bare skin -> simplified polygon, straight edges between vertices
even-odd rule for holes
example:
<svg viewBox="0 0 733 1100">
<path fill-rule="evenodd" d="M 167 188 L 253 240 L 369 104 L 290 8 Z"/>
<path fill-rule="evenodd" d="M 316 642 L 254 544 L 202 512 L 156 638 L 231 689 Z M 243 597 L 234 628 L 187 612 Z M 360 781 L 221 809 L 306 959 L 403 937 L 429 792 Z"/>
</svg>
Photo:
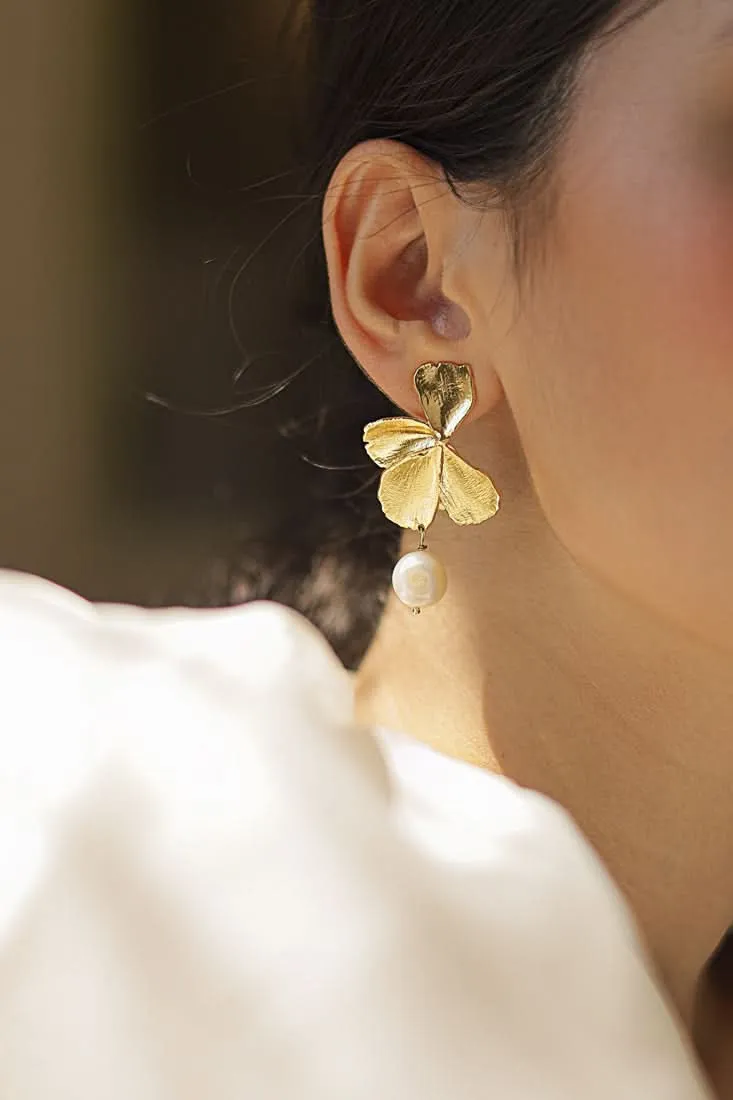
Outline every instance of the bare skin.
<svg viewBox="0 0 733 1100">
<path fill-rule="evenodd" d="M 402 729 L 440 749 L 547 793 L 569 809 L 629 897 L 672 1003 L 691 1032 L 707 1065 L 723 1063 L 733 1032 L 706 994 L 696 1007 L 704 965 L 733 919 L 733 399 L 733 4 L 730 0 L 666 0 L 592 56 L 582 70 L 574 117 L 554 168 L 555 207 L 547 224 L 534 235 L 522 282 L 512 268 L 508 232 L 500 209 L 464 204 L 445 186 L 435 165 L 401 143 L 364 142 L 345 155 L 331 181 L 323 221 L 334 313 L 343 339 L 370 378 L 410 415 L 422 416 L 411 378 L 420 361 L 441 359 L 471 363 L 478 388 L 474 411 L 453 439 L 459 454 L 491 475 L 503 499 L 498 516 L 480 527 L 456 528 L 440 513 L 427 538 L 449 573 L 449 591 L 442 604 L 415 618 L 392 598 L 356 681 L 361 719 Z M 719 1095 L 731 1095 L 730 1071 L 720 1072 Z"/>
</svg>

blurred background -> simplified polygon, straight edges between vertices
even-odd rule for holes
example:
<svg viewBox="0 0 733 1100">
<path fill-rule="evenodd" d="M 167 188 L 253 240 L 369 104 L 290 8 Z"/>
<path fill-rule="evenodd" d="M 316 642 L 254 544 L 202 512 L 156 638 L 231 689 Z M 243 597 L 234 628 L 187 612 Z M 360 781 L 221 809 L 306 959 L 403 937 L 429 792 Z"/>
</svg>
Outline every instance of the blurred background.
<svg viewBox="0 0 733 1100">
<path fill-rule="evenodd" d="M 311 333 L 279 324 L 289 278 L 303 246 L 290 140 L 295 77 L 280 47 L 279 34 L 287 0 L 6 0 L 0 15 L 4 85 L 0 108 L 4 139 L 0 194 L 4 242 L 1 304 L 2 382 L 0 389 L 0 566 L 44 575 L 90 598 L 146 604 L 218 602 L 233 544 L 265 535 L 287 513 L 297 522 L 304 462 L 282 426 L 299 411 L 305 391 L 295 383 L 274 402 L 267 398 L 318 352 Z"/>
</svg>

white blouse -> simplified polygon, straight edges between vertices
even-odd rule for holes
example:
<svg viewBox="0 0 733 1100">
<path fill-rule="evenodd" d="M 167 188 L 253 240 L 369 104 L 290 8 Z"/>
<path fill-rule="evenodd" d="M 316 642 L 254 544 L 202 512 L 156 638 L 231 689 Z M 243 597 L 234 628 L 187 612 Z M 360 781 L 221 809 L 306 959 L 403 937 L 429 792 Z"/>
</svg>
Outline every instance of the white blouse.
<svg viewBox="0 0 733 1100">
<path fill-rule="evenodd" d="M 361 729 L 353 719 L 353 681 L 315 628 L 296 613 L 266 601 L 228 610 L 148 610 L 88 603 L 45 580 L 0 570 L 0 1097 L 4 1100 L 557 1100 L 701 1100 L 710 1095 L 689 1039 L 659 986 L 628 904 L 567 812 L 545 796 L 434 752 L 396 731 Z"/>
</svg>

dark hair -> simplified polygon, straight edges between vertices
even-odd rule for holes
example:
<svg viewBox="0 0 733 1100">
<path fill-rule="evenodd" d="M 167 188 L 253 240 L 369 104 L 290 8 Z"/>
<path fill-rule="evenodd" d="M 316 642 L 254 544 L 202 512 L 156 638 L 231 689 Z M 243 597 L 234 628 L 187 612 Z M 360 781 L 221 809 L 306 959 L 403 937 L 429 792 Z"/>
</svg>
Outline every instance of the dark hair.
<svg viewBox="0 0 733 1100">
<path fill-rule="evenodd" d="M 309 402 L 302 415 L 283 425 L 283 432 L 301 446 L 311 473 L 297 515 L 289 515 L 259 544 L 244 540 L 220 578 L 222 602 L 270 598 L 297 608 L 317 625 L 349 668 L 357 667 L 380 619 L 401 532 L 383 518 L 376 496 L 378 471 L 365 457 L 361 436 L 366 421 L 397 412 L 356 366 L 339 338 L 331 313 L 320 221 L 324 191 L 339 160 L 356 143 L 376 136 L 404 141 L 439 165 L 457 195 L 464 184 L 484 182 L 486 195 L 501 202 L 513 234 L 515 261 L 521 272 L 530 229 L 549 216 L 552 196 L 552 162 L 570 116 L 579 68 L 588 50 L 659 1 L 631 4 L 614 0 L 314 0 L 295 4 L 283 37 L 300 106 L 295 127 L 304 182 L 298 210 L 308 225 L 301 262 L 302 292 L 293 315 L 319 336 L 320 346 L 301 378 L 300 403 Z"/>
</svg>

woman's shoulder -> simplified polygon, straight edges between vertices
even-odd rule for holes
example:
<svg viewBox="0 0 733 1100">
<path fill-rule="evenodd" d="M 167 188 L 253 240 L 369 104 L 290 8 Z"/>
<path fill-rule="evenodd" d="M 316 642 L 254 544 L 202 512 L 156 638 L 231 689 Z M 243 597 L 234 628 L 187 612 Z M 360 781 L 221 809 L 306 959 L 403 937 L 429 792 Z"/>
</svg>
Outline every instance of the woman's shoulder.
<svg viewBox="0 0 733 1100">
<path fill-rule="evenodd" d="M 124 1095 L 171 1096 L 181 1081 L 216 1100 L 248 1094 L 271 1098 L 384 1097 L 502 1096 L 508 1099 L 700 1100 L 707 1095 L 691 1049 L 654 982 L 623 900 L 567 813 L 542 795 L 437 754 L 397 732 L 361 728 L 354 720 L 352 678 L 315 628 L 296 612 L 266 601 L 221 611 L 95 606 L 41 579 L 0 572 L 0 1017 L 0 1078 L 26 1100 L 64 1093 L 82 1100 L 107 1094 L 110 1079 Z"/>
<path fill-rule="evenodd" d="M 47 714 L 58 723 L 67 721 L 96 723 L 103 711 L 114 727 L 116 709 L 123 698 L 125 720 L 148 724 L 159 718 L 162 705 L 187 727 L 196 700 L 218 700 L 223 714 L 225 698 L 232 713 L 260 720 L 269 708 L 272 714 L 286 709 L 297 724 L 299 707 L 305 706 L 312 719 L 348 722 L 352 717 L 353 691 L 349 676 L 324 638 L 300 613 L 267 600 L 234 607 L 204 609 L 183 607 L 147 608 L 127 604 L 91 603 L 48 579 L 0 569 L 0 666 L 8 693 L 0 703 L 24 728 Z M 161 727 L 156 735 L 163 738 L 167 731 Z"/>
</svg>

